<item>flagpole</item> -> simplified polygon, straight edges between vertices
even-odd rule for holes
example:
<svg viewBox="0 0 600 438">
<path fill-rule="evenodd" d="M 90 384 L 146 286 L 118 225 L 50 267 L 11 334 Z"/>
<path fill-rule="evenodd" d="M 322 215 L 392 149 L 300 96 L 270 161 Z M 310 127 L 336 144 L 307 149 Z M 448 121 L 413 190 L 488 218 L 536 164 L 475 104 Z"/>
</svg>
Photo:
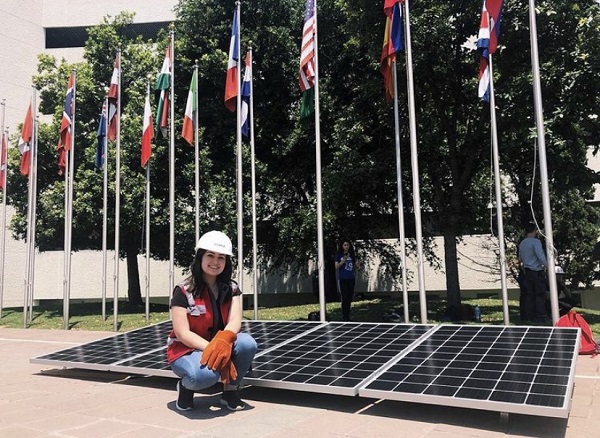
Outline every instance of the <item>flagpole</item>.
<svg viewBox="0 0 600 438">
<path fill-rule="evenodd" d="M 419 181 L 418 155 L 416 126 L 415 105 L 414 84 L 412 62 L 412 55 L 409 4 L 409 0 L 405 0 L 405 6 L 406 66 L 408 86 L 409 119 L 411 154 L 411 159 L 413 190 L 413 205 L 415 217 L 415 236 L 417 248 L 419 291 L 419 295 L 421 319 L 421 323 L 427 323 L 427 308 L 425 282 L 422 231 L 420 194 Z"/>
<path fill-rule="evenodd" d="M 70 179 L 69 190 L 69 226 L 68 257 L 68 268 L 66 280 L 67 280 L 67 311 L 65 321 L 65 329 L 68 329 L 68 322 L 70 303 L 71 272 L 72 270 L 72 238 L 73 216 L 73 203 L 74 181 L 74 177 L 75 141 L 75 131 L 76 109 L 77 85 L 77 77 L 76 70 L 72 70 L 73 80 L 73 85 L 71 135 L 71 147 L 69 153 Z"/>
<path fill-rule="evenodd" d="M 174 135 L 174 83 L 175 79 L 174 74 L 174 61 L 175 57 L 174 46 L 174 25 L 171 23 L 170 34 L 171 57 L 170 61 L 171 65 L 170 77 L 170 119 L 169 166 L 169 195 L 170 217 L 170 246 L 169 277 L 170 295 L 172 295 L 174 288 L 174 262 L 175 230 L 174 226 L 175 222 L 175 158 Z"/>
<path fill-rule="evenodd" d="M 489 64 L 490 110 L 492 138 L 493 158 L 495 189 L 496 205 L 499 251 L 499 259 L 501 275 L 501 286 L 504 324 L 509 325 L 510 321 L 509 317 L 507 284 L 506 263 L 504 235 L 503 216 L 502 198 L 499 161 L 499 152 L 495 104 L 495 93 L 493 83 L 492 55 L 490 52 L 488 60 Z"/>
<path fill-rule="evenodd" d="M 68 312 L 67 299 L 68 293 L 67 289 L 68 287 L 67 283 L 68 269 L 68 243 L 69 239 L 68 235 L 69 231 L 69 216 L 68 212 L 69 206 L 69 182 L 70 166 L 65 163 L 65 166 L 63 171 L 64 181 L 64 225 L 63 248 L 63 316 L 64 328 L 68 330 Z M 67 160 L 69 152 L 64 152 L 64 159 Z M 63 150 L 68 146 L 63 144 L 62 146 Z"/>
<path fill-rule="evenodd" d="M 150 299 L 150 190 L 151 186 L 150 179 L 150 160 L 146 164 L 146 204 L 145 212 L 146 220 L 145 222 L 146 234 L 145 238 L 146 242 L 145 248 L 146 256 L 145 295 L 145 300 L 146 322 L 149 323 Z M 150 88 L 150 78 L 147 79 L 147 98 L 149 102 Z M 144 131 L 141 136 L 144 137 Z M 143 124 L 146 122 L 143 119 Z"/>
<path fill-rule="evenodd" d="M 31 226 L 32 204 L 33 204 L 32 195 L 33 190 L 32 183 L 32 166 L 33 162 L 32 158 L 33 152 L 33 133 L 32 133 L 29 146 L 30 160 L 28 174 L 28 204 L 27 211 L 26 254 L 26 262 L 24 284 L 23 317 L 23 327 L 27 329 L 27 317 L 29 304 L 31 261 L 30 253 L 31 251 Z M 32 85 L 32 97 L 30 102 L 31 112 L 28 116 L 31 117 L 31 122 L 33 127 L 33 114 L 35 102 L 35 87 Z M 22 140 L 26 140 L 22 135 Z M 27 120 L 24 123 L 24 129 Z"/>
<path fill-rule="evenodd" d="M 400 139 L 399 113 L 398 104 L 398 97 L 397 74 L 396 61 L 394 60 L 392 65 L 394 100 L 395 143 L 397 180 L 397 192 L 398 214 L 399 237 L 401 253 L 402 273 L 402 291 L 405 323 L 410 323 L 407 279 L 406 258 L 405 227 L 403 199 L 402 186 L 401 158 Z"/>
<path fill-rule="evenodd" d="M 252 279 L 253 297 L 254 319 L 258 320 L 258 283 L 257 260 L 257 225 L 256 202 L 256 183 L 255 160 L 255 141 L 253 119 L 253 76 L 251 73 L 250 78 L 249 116 L 248 114 L 249 119 L 251 154 L 251 179 L 252 201 L 252 230 L 253 252 Z M 253 66 L 252 47 L 252 41 L 249 41 L 248 53 L 249 55 L 249 66 L 245 68 L 250 68 L 252 73 Z"/>
<path fill-rule="evenodd" d="M 33 138 L 34 152 L 32 156 L 33 170 L 33 192 L 32 196 L 33 200 L 32 211 L 32 237 L 30 257 L 31 258 L 30 287 L 29 314 L 29 323 L 31 323 L 33 316 L 34 290 L 35 290 L 35 265 L 36 257 L 35 250 L 36 234 L 37 186 L 37 174 L 38 140 L 39 118 L 36 110 L 36 114 L 34 118 L 33 129 Z"/>
<path fill-rule="evenodd" d="M 68 153 L 69 160 L 68 171 L 65 170 L 66 179 L 65 182 L 65 240 L 64 253 L 65 251 L 64 272 L 63 303 L 63 313 L 64 325 L 65 331 L 69 329 L 70 286 L 71 274 L 71 260 L 72 238 L 72 217 L 73 195 L 74 173 L 75 119 L 76 91 L 76 71 L 72 69 L 73 82 L 71 116 L 71 121 L 70 128 L 71 132 L 70 141 L 70 149 Z"/>
<path fill-rule="evenodd" d="M 199 135 L 198 128 L 199 130 L 198 119 L 199 105 L 198 82 L 198 60 L 195 60 L 194 72 L 195 82 L 195 89 L 193 98 L 195 102 L 195 110 L 193 116 L 194 136 L 195 158 L 195 245 L 199 241 L 200 235 L 200 228 L 199 197 L 200 185 L 199 152 Z"/>
<path fill-rule="evenodd" d="M 318 57 L 318 14 L 317 1 L 314 1 L 314 48 L 315 70 L 314 78 L 315 98 L 315 136 L 316 180 L 317 210 L 317 262 L 319 275 L 318 276 L 320 312 L 320 321 L 326 321 L 326 313 L 324 283 L 324 253 L 323 230 L 322 193 L 321 166 L 320 117 L 319 92 Z"/>
<path fill-rule="evenodd" d="M 114 262 L 114 280 L 113 303 L 113 330 L 117 332 L 118 326 L 118 305 L 119 285 L 120 237 L 120 161 L 121 157 L 120 140 L 121 100 L 121 45 L 119 44 L 117 53 L 118 63 L 117 82 L 118 86 L 117 109 L 116 117 L 117 129 L 115 171 L 115 225 Z"/>
<path fill-rule="evenodd" d="M 237 51 L 236 55 L 237 59 L 236 82 L 237 86 L 236 107 L 236 137 L 237 151 L 236 155 L 237 161 L 237 243 L 237 256 L 238 260 L 237 273 L 237 279 L 239 287 L 243 292 L 243 269 L 244 265 L 243 258 L 243 190 L 242 153 L 241 130 L 241 61 L 241 43 L 240 45 L 241 33 L 240 20 L 241 6 L 238 0 L 236 6 L 237 11 L 236 15 L 238 35 L 235 37 L 238 38 L 237 45 Z"/>
<path fill-rule="evenodd" d="M 6 99 L 2 99 L 1 105 L 2 107 L 2 116 L 0 137 L 0 151 L 0 171 L 3 184 L 2 191 L 2 203 L 3 207 L 2 220 L 2 250 L 0 254 L 0 319 L 3 315 L 3 301 L 4 279 L 6 244 L 6 194 L 8 183 L 7 161 L 8 135 L 8 130 L 5 125 Z M 3 170 L 1 166 L 4 165 Z"/>
<path fill-rule="evenodd" d="M 107 91 L 102 112 L 106 109 L 105 131 L 103 139 L 103 190 L 103 221 L 102 244 L 102 320 L 106 321 L 106 308 L 107 286 L 107 207 L 108 177 L 108 147 L 108 111 L 109 107 L 108 100 L 108 91 Z"/>
<path fill-rule="evenodd" d="M 549 191 L 547 163 L 546 156 L 545 133 L 543 114 L 543 109 L 539 63 L 536 17 L 535 12 L 535 0 L 529 0 L 530 37 L 531 41 L 531 52 L 535 114 L 536 124 L 542 197 L 544 224 L 544 232 L 546 241 L 547 263 L 547 267 L 550 295 L 551 312 L 553 323 L 559 319 L 557 281 L 556 283 L 554 254 L 553 235 Z"/>
<path fill-rule="evenodd" d="M 26 237 L 27 241 L 26 264 L 26 271 L 24 285 L 23 320 L 23 327 L 27 329 L 28 316 L 31 290 L 32 266 L 32 259 L 31 255 L 32 247 L 32 235 L 34 235 L 32 223 L 35 215 L 33 211 L 33 206 L 35 201 L 34 194 L 35 190 L 34 183 L 34 158 L 35 151 L 34 144 L 34 111 L 36 111 L 36 88 L 32 84 L 32 97 L 30 102 L 31 114 L 28 114 L 32 128 L 29 147 L 30 159 L 28 173 L 28 199 L 27 222 L 27 232 Z M 27 123 L 27 119 L 23 124 Z"/>
</svg>

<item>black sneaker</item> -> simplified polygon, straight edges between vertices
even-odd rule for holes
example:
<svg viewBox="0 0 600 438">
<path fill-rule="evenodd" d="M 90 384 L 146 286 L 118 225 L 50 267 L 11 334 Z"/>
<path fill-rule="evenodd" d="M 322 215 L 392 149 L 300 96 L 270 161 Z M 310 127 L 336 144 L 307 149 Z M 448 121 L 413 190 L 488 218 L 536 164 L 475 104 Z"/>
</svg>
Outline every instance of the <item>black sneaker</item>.
<svg viewBox="0 0 600 438">
<path fill-rule="evenodd" d="M 180 411 L 187 411 L 193 409 L 194 405 L 193 399 L 194 397 L 194 392 L 184 387 L 180 379 L 177 383 L 177 391 L 178 395 L 176 403 L 176 408 Z"/>
<path fill-rule="evenodd" d="M 239 391 L 235 390 L 231 391 L 223 391 L 220 402 L 221 406 L 225 407 L 232 411 L 237 411 L 242 410 L 246 408 L 246 404 L 241 399 L 239 395 Z"/>
</svg>

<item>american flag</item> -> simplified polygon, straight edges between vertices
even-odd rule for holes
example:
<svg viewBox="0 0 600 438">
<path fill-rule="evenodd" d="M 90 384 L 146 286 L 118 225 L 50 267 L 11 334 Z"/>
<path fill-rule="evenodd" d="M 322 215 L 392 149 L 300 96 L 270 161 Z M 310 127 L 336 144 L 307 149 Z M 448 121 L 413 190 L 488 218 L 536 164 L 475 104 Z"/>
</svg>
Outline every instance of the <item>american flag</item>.
<svg viewBox="0 0 600 438">
<path fill-rule="evenodd" d="M 300 87 L 303 92 L 313 87 L 314 86 L 315 68 L 315 42 L 314 37 L 316 16 L 315 18 L 315 0 L 307 0 L 304 18 L 304 22 L 300 61 L 299 80 Z"/>
</svg>

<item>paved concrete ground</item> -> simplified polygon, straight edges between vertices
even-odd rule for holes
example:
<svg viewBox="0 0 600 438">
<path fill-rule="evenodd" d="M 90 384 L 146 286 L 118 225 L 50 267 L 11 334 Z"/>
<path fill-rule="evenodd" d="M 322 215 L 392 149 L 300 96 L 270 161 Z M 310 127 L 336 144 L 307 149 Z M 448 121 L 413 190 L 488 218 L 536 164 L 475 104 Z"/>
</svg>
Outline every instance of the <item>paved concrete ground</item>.
<svg viewBox="0 0 600 438">
<path fill-rule="evenodd" d="M 578 356 L 576 380 L 571 412 L 569 419 L 561 419 L 511 414 L 507 422 L 502 422 L 498 413 L 429 405 L 251 387 L 244 389 L 243 396 L 252 408 L 239 412 L 229 412 L 218 407 L 219 393 L 196 394 L 194 411 L 180 413 L 174 407 L 176 380 L 168 378 L 128 376 L 124 374 L 70 369 L 58 369 L 30 363 L 29 358 L 112 335 L 106 332 L 62 331 L 0 328 L 0 437 L 103 437 L 272 437 L 310 437 L 411 437 L 437 438 L 480 437 L 600 437 L 600 357 Z"/>
</svg>

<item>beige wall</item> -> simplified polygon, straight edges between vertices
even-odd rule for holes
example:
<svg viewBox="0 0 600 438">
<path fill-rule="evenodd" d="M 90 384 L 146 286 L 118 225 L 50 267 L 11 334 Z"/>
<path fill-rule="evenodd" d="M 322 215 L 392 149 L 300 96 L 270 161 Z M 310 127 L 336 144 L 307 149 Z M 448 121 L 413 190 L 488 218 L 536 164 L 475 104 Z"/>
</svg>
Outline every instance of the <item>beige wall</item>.
<svg viewBox="0 0 600 438">
<path fill-rule="evenodd" d="M 138 23 L 169 21 L 174 20 L 173 7 L 177 4 L 177 0 L 53 0 L 46 0 L 36 3 L 43 3 L 43 26 L 49 27 L 85 26 L 98 24 L 106 15 L 115 16 L 122 11 L 130 11 L 136 13 L 134 21 Z"/>
<path fill-rule="evenodd" d="M 10 129 L 11 135 L 16 133 L 18 124 L 22 123 L 32 94 L 31 80 L 37 69 L 37 55 L 44 52 L 52 54 L 59 59 L 64 58 L 70 62 L 76 62 L 82 59 L 82 50 L 78 48 L 45 50 L 45 27 L 60 27 L 85 26 L 98 24 L 105 15 L 113 16 L 124 10 L 135 12 L 134 21 L 138 23 L 170 21 L 174 19 L 173 9 L 178 0 L 0 0 L 0 51 L 3 61 L 0 71 L 0 99 L 6 99 L 6 124 Z"/>
<path fill-rule="evenodd" d="M 44 48 L 44 34 L 43 25 L 42 2 L 38 0 L 1 0 L 0 5 L 0 51 L 3 61 L 0 70 L 0 99 L 6 99 L 6 124 L 10 129 L 11 134 L 16 132 L 17 124 L 22 122 L 25 117 L 27 109 L 32 93 L 31 78 L 36 70 L 37 62 L 37 54 L 42 52 Z"/>
</svg>

